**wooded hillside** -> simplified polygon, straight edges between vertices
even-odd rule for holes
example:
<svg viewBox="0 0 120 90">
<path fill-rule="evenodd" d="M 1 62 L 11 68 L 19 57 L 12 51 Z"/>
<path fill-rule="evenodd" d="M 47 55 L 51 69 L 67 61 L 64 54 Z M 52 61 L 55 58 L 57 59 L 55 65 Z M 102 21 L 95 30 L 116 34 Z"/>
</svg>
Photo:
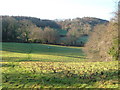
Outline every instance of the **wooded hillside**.
<svg viewBox="0 0 120 90">
<path fill-rule="evenodd" d="M 85 42 L 86 43 L 90 33 L 92 32 L 94 27 L 97 25 L 101 24 L 105 24 L 109 21 L 96 18 L 89 17 L 79 18 L 71 19 L 67 20 L 58 20 L 60 21 L 54 20 L 44 20 L 37 18 L 32 17 L 16 16 L 2 16 L 3 32 L 2 32 L 3 34 L 2 39 L 3 37 L 3 41 L 8 42 L 36 42 L 43 43 L 56 44 L 67 45 L 80 46 L 84 46 Z"/>
</svg>

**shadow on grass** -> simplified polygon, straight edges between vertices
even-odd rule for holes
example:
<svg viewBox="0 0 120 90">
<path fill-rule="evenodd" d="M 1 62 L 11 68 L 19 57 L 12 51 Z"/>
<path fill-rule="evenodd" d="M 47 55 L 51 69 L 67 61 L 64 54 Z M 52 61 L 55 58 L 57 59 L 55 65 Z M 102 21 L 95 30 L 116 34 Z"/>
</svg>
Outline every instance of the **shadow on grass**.
<svg viewBox="0 0 120 90">
<path fill-rule="evenodd" d="M 87 58 L 80 56 L 82 57 L 78 56 L 77 57 L 73 56 L 64 56 L 62 57 L 64 58 L 60 57 L 53 59 L 54 58 L 49 58 L 45 57 L 47 58 L 39 57 L 34 58 L 34 57 L 30 55 L 26 55 L 26 57 L 4 57 L 3 55 L 2 60 L 4 62 L 21 62 L 25 61 L 23 62 L 27 61 L 25 62 L 30 61 L 35 61 L 33 62 L 37 61 L 41 61 L 45 62 L 43 61 L 47 62 L 45 61 L 50 62 L 72 62 L 70 61 L 75 62 L 73 61 L 77 62 L 80 62 L 84 60 L 84 61 L 88 59 Z M 72 57 L 70 58 L 65 58 L 67 57 Z M 58 56 L 60 55 L 56 55 L 54 56 Z"/>
<path fill-rule="evenodd" d="M 20 72 L 22 73 L 13 72 L 15 73 L 10 72 L 12 73 L 4 73 L 3 76 L 3 88 L 10 88 L 9 86 L 12 85 L 15 87 L 10 87 L 13 88 L 35 88 L 35 87 L 37 88 L 52 87 L 52 88 L 57 87 L 65 87 L 63 88 L 67 87 L 84 88 L 91 87 L 96 88 L 98 87 L 93 85 L 97 82 L 101 82 L 98 84 L 104 84 L 105 81 L 110 81 L 110 80 L 112 81 L 110 85 L 116 85 L 119 83 L 115 81 L 118 81 L 118 71 L 109 71 L 98 73 L 96 73 L 89 75 L 86 74 L 81 76 L 81 75 L 76 74 L 69 72 L 70 73 L 65 73 L 69 71 L 60 71 L 62 72 L 50 73 L 42 73 L 42 74 L 37 72 L 33 74 L 32 72 L 30 73 Z M 10 85 L 8 86 L 4 86 L 6 85 L 8 84 Z M 101 83 L 102 82 L 104 83 Z"/>
<path fill-rule="evenodd" d="M 39 58 L 40 59 L 36 59 L 28 57 L 3 57 L 2 60 L 4 62 L 24 62 L 33 61 L 31 62 L 35 61 L 34 62 L 38 61 L 50 61 L 50 59 L 42 59 L 42 60 Z"/>
<path fill-rule="evenodd" d="M 8 63 L 10 64 L 6 63 L 1 63 L 3 64 L 0 63 L 1 66 L 4 67 L 11 67 L 20 66 L 16 64 L 14 64 L 10 63 L 12 64 Z"/>
<path fill-rule="evenodd" d="M 16 59 L 14 57 L 13 58 L 12 57 L 11 58 L 5 58 L 2 60 L 3 62 L 36 62 L 37 61 L 37 62 L 80 62 L 84 60 L 74 60 L 74 59 L 70 59 L 70 60 L 58 60 L 58 59 L 55 59 L 53 60 L 53 59 L 34 59 L 34 58 L 30 59 L 29 58 L 28 59 L 27 58 L 19 58 L 19 57 L 18 58 L 16 57 Z M 84 61 L 85 61 L 85 60 Z"/>
</svg>

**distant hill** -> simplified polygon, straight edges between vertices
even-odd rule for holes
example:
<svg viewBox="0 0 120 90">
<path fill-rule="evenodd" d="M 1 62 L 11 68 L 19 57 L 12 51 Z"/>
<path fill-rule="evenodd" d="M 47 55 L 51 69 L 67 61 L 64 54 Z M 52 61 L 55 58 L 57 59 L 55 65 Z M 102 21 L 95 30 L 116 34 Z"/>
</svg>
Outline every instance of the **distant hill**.
<svg viewBox="0 0 120 90">
<path fill-rule="evenodd" d="M 33 23 L 37 25 L 39 27 L 43 27 L 41 28 L 47 27 L 56 28 L 60 28 L 60 24 L 59 26 L 55 21 L 51 20 L 43 19 L 32 17 L 18 16 L 12 16 L 16 19 L 19 20 L 23 20 L 24 19 L 29 20 Z"/>
<path fill-rule="evenodd" d="M 70 29 L 73 27 L 84 27 L 86 24 L 92 27 L 93 27 L 98 24 L 102 24 L 110 22 L 109 21 L 97 18 L 92 17 L 88 17 L 78 18 L 72 19 L 58 20 L 57 21 L 55 20 L 42 19 L 34 17 L 20 16 L 10 16 L 16 19 L 17 20 L 29 20 L 37 26 L 40 27 L 44 28 L 45 27 L 49 27 L 59 29 L 69 30 Z M 4 18 L 5 17 L 9 17 L 7 16 L 1 16 Z"/>
<path fill-rule="evenodd" d="M 75 29 L 79 29 L 84 31 L 82 32 L 91 31 L 92 31 L 94 26 L 98 25 L 99 24 L 104 24 L 109 22 L 109 21 L 97 18 L 89 17 L 85 17 L 81 18 L 77 18 L 70 20 L 72 19 L 67 19 L 63 21 L 59 21 L 57 22 L 61 27 L 63 29 L 69 31 L 67 30 Z"/>
</svg>

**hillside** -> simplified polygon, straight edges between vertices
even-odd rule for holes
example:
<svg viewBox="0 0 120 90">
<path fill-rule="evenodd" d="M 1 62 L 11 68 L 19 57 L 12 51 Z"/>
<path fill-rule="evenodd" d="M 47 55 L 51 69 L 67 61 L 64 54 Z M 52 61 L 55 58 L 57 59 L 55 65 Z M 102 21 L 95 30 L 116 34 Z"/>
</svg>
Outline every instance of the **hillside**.
<svg viewBox="0 0 120 90">
<path fill-rule="evenodd" d="M 29 20 L 37 26 L 43 28 L 47 27 L 56 28 L 60 29 L 61 28 L 60 25 L 59 25 L 53 20 L 42 19 L 33 17 L 29 17 L 21 16 L 11 16 L 17 20 Z"/>
<path fill-rule="evenodd" d="M 62 27 L 60 28 L 64 29 L 68 31 L 74 28 L 75 29 L 81 29 L 79 30 L 83 29 L 83 32 L 92 31 L 94 26 L 98 25 L 99 24 L 104 24 L 109 22 L 109 21 L 97 18 L 91 17 L 84 17 L 82 18 L 68 19 L 67 19 L 63 21 L 57 21 L 57 23 Z"/>
<path fill-rule="evenodd" d="M 87 38 L 88 38 L 90 34 L 93 30 L 96 25 L 103 24 L 107 24 L 108 22 L 109 21 L 100 19 L 96 18 L 90 17 L 77 18 L 70 20 L 57 20 L 59 21 L 53 20 L 44 20 L 37 18 L 32 17 L 18 16 L 2 16 L 3 30 L 3 41 L 16 42 L 37 42 L 41 43 L 56 44 L 64 45 L 79 46 L 85 46 L 83 45 L 87 42 Z M 46 35 L 50 37 L 51 38 L 46 38 Z M 47 35 L 47 32 L 49 32 L 49 35 Z M 85 41 L 84 39 L 85 36 Z"/>
</svg>

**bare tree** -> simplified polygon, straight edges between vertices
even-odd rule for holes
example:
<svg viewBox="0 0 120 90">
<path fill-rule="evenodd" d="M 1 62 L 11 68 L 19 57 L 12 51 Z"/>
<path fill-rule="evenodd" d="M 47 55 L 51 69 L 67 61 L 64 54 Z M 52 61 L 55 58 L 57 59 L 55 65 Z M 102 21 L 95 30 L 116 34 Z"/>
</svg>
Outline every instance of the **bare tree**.
<svg viewBox="0 0 120 90">
<path fill-rule="evenodd" d="M 59 39 L 59 35 L 57 31 L 52 29 L 53 28 L 46 27 L 44 28 L 43 37 L 43 42 L 46 43 L 53 43 L 53 44 L 57 43 Z"/>
<path fill-rule="evenodd" d="M 67 45 L 76 45 L 76 43 L 77 39 L 81 36 L 81 32 L 78 28 L 78 31 L 75 27 L 75 29 L 72 29 L 68 31 L 67 36 L 65 41 Z"/>
</svg>

